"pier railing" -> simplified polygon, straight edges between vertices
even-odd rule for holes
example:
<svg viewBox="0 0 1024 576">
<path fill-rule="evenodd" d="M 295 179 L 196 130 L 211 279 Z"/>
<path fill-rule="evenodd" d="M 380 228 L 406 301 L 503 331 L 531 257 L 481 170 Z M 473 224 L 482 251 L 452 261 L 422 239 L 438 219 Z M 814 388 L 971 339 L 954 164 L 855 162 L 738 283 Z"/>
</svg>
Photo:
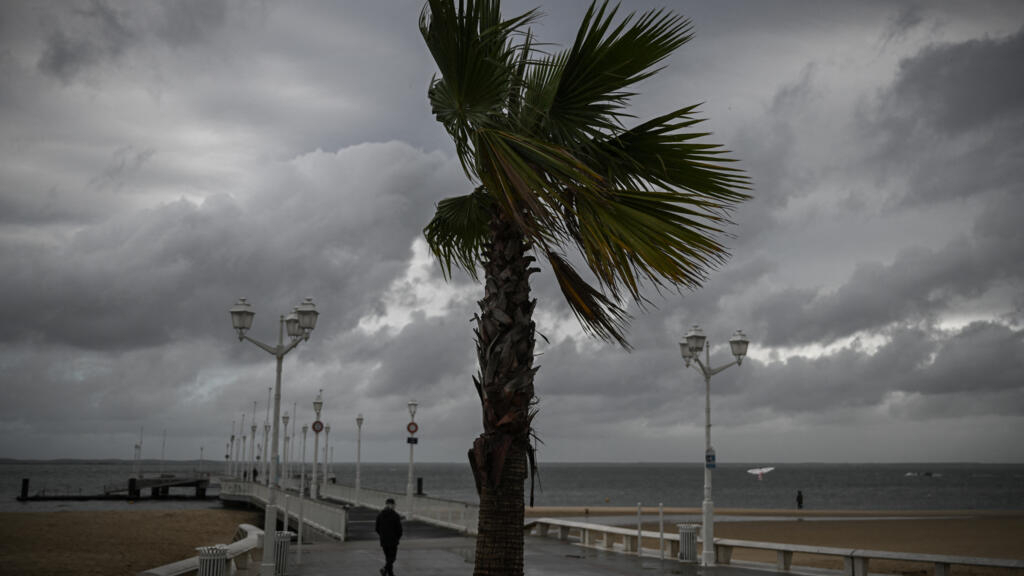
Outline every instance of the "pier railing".
<svg viewBox="0 0 1024 576">
<path fill-rule="evenodd" d="M 335 484 L 322 484 L 320 494 L 322 499 L 318 501 L 307 497 L 303 499 L 305 523 L 335 538 L 344 539 L 345 509 L 327 502 L 332 501 L 380 510 L 389 497 L 396 501 L 398 511 L 407 517 L 430 524 L 459 531 L 464 534 L 476 535 L 480 507 L 476 505 L 458 501 L 424 496 L 414 496 L 412 510 L 408 510 L 408 499 L 405 494 L 365 488 L 356 491 L 354 487 Z M 230 499 L 241 497 L 260 505 L 266 505 L 270 489 L 261 484 L 244 481 L 222 479 L 220 492 L 223 497 Z M 297 524 L 299 504 L 298 492 L 299 482 L 292 479 L 282 479 L 283 490 L 278 491 L 276 501 L 278 506 L 284 509 L 284 497 L 288 496 L 288 516 Z"/>
<path fill-rule="evenodd" d="M 357 492 L 354 487 L 335 484 L 324 484 L 320 496 L 374 509 L 381 509 L 386 499 L 391 498 L 395 500 L 397 510 L 408 517 L 430 524 L 452 529 L 467 534 L 476 534 L 479 514 L 478 505 L 458 501 L 424 496 L 413 496 L 412 510 L 408 510 L 408 499 L 405 494 L 362 488 Z"/>
<path fill-rule="evenodd" d="M 330 537 L 345 540 L 347 515 L 343 507 L 309 499 L 304 499 L 300 502 L 296 495 L 282 490 L 276 490 L 275 503 L 280 512 L 287 512 L 290 523 L 299 523 L 300 511 L 305 524 Z M 229 480 L 222 480 L 220 494 L 223 499 L 243 499 L 260 506 L 265 506 L 269 499 L 271 489 L 266 486 L 245 481 Z"/>
</svg>

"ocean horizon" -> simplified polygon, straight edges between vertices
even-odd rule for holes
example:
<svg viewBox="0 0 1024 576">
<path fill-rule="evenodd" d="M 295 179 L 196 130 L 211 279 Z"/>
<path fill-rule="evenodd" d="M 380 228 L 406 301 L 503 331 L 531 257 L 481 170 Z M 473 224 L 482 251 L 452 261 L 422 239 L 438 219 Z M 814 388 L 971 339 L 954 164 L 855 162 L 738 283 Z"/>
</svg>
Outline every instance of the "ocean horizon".
<svg viewBox="0 0 1024 576">
<path fill-rule="evenodd" d="M 773 464 L 757 463 L 719 463 L 713 474 L 713 496 L 716 508 L 794 509 L 796 490 L 802 491 L 806 510 L 1024 510 L 1024 464 L 986 463 L 780 463 L 761 478 L 747 470 Z M 533 487 L 535 506 L 633 506 L 700 507 L 703 496 L 703 466 L 699 463 L 620 462 L 616 463 L 542 463 Z M 50 494 L 96 494 L 109 484 L 126 484 L 135 469 L 135 461 L 114 459 L 0 460 L 0 511 L 42 511 L 60 509 L 130 509 L 137 507 L 203 508 L 220 505 L 217 500 L 160 502 L 143 499 L 136 503 L 100 501 L 74 502 L 18 502 L 22 477 L 30 480 L 29 494 L 45 491 Z M 416 462 L 413 475 L 422 479 L 425 495 L 476 504 L 475 486 L 467 463 Z M 365 487 L 404 494 L 409 463 L 372 463 L 362 463 L 361 484 Z M 225 472 L 225 463 L 208 460 L 144 460 L 138 463 L 143 475 L 209 473 L 214 480 Z M 355 463 L 331 463 L 331 473 L 339 484 L 355 485 Z M 526 497 L 529 504 L 530 480 L 526 480 Z M 291 464 L 291 472 L 298 474 L 298 465 Z"/>
</svg>

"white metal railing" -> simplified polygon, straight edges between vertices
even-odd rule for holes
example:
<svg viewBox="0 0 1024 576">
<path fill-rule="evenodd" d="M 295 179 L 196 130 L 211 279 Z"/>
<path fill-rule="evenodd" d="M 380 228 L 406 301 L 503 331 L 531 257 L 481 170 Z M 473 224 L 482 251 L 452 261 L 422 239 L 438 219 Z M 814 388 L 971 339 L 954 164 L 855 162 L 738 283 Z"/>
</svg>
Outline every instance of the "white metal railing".
<svg viewBox="0 0 1024 576">
<path fill-rule="evenodd" d="M 396 501 L 398 511 L 413 519 L 434 525 L 452 529 L 467 534 L 476 534 L 479 514 L 479 505 L 451 500 L 415 495 L 411 512 L 407 509 L 408 501 L 405 494 L 362 488 L 357 492 L 354 487 L 335 484 L 325 484 L 320 488 L 322 497 L 346 502 L 375 509 L 382 508 L 386 499 L 391 498 Z"/>
<path fill-rule="evenodd" d="M 331 537 L 344 540 L 346 532 L 346 512 L 344 508 L 326 503 L 312 500 L 307 498 L 301 504 L 301 512 L 305 524 Z M 269 499 L 271 489 L 266 486 L 249 482 L 224 480 L 221 485 L 221 496 L 245 496 L 264 506 Z M 275 503 L 280 512 L 284 512 L 285 497 L 288 496 L 288 517 L 298 523 L 300 515 L 300 501 L 295 495 L 278 489 L 275 496 Z"/>
</svg>

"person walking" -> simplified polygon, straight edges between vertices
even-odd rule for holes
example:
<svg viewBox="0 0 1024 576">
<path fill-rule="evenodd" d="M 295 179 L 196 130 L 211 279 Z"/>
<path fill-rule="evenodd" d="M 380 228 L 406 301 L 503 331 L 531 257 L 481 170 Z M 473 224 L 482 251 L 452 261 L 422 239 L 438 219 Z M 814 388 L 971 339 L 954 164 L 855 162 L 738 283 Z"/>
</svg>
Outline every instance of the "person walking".
<svg viewBox="0 0 1024 576">
<path fill-rule="evenodd" d="M 803 495 L 801 490 L 798 490 L 796 497 L 797 509 L 803 509 Z"/>
<path fill-rule="evenodd" d="M 394 576 L 393 566 L 397 555 L 397 548 L 403 533 L 401 518 L 395 510 L 395 500 L 389 497 L 385 503 L 385 507 L 376 517 L 375 530 L 379 537 L 385 558 L 385 566 L 379 570 L 382 576 Z"/>
</svg>

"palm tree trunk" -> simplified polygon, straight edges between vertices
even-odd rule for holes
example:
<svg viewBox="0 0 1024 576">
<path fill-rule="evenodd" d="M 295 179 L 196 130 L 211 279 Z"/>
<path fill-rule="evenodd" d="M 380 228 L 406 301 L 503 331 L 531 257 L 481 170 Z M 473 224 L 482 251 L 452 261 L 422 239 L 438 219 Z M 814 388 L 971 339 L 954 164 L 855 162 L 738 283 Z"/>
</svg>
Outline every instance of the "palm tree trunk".
<svg viewBox="0 0 1024 576">
<path fill-rule="evenodd" d="M 477 319 L 476 337 L 479 373 L 474 380 L 482 403 L 484 432 L 475 442 L 469 455 L 480 497 L 480 510 L 474 576 L 522 576 L 523 570 L 524 482 L 526 478 L 534 393 L 533 379 L 537 368 L 533 367 L 535 326 L 532 317 L 535 301 L 530 298 L 529 276 L 537 270 L 529 265 L 534 259 L 526 254 L 529 247 L 520 231 L 496 209 L 491 222 L 492 243 L 488 246 L 485 263 L 485 296 L 479 303 L 481 312 Z"/>
</svg>

